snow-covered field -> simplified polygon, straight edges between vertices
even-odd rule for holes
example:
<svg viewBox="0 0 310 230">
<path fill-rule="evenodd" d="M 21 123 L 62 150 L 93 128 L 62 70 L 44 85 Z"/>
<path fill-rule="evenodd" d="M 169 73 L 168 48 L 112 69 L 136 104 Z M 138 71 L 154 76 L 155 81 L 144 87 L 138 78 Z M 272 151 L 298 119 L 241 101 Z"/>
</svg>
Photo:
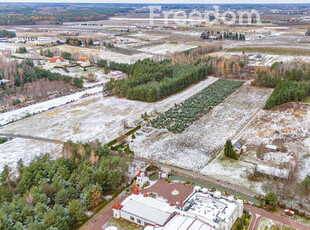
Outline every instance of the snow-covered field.
<svg viewBox="0 0 310 230">
<path fill-rule="evenodd" d="M 15 168 L 18 160 L 22 158 L 24 164 L 28 164 L 36 156 L 46 153 L 50 153 L 52 157 L 59 157 L 61 153 L 62 148 L 62 144 L 50 143 L 34 140 L 23 139 L 15 138 L 11 140 L 0 145 L 0 173 L 5 165 L 7 165 L 12 168 Z"/>
<path fill-rule="evenodd" d="M 273 144 L 279 147 L 283 146 L 286 154 L 280 152 L 268 153 L 266 161 L 270 157 L 269 161 L 274 164 L 284 163 L 288 158 L 291 159 L 296 156 L 299 163 L 299 176 L 302 181 L 306 175 L 310 173 L 310 105 L 298 103 L 289 103 L 272 110 L 261 110 L 253 121 L 249 125 L 249 126 L 240 133 L 239 137 L 245 141 L 247 145 L 256 147 L 260 145 Z M 278 162 L 280 158 L 281 162 Z"/>
<path fill-rule="evenodd" d="M 133 63 L 137 61 L 142 59 L 151 58 L 152 56 L 153 55 L 143 53 L 132 55 L 127 55 L 119 53 L 101 49 L 93 49 L 66 45 L 62 45 L 57 47 L 58 48 L 62 51 L 67 52 L 80 52 L 86 54 L 98 55 L 100 58 L 120 63 Z"/>
<path fill-rule="evenodd" d="M 270 66 L 274 63 L 277 62 L 296 62 L 301 61 L 310 63 L 310 57 L 308 56 L 304 56 L 298 55 L 300 56 L 289 55 L 285 55 L 267 54 L 263 54 L 258 52 L 254 53 L 246 53 L 249 57 L 249 64 L 255 66 Z M 226 52 L 220 51 L 212 54 L 212 56 L 222 56 L 228 58 L 235 55 L 242 55 L 242 52 Z M 255 58 L 254 56 L 258 54 L 259 53 L 261 56 L 261 58 Z"/>
<path fill-rule="evenodd" d="M 163 44 L 155 46 L 147 47 L 139 49 L 140 51 L 155 54 L 159 54 L 164 55 L 169 54 L 173 54 L 184 51 L 194 48 L 198 47 L 196 46 L 179 43 L 166 43 L 164 44 Z"/>
<path fill-rule="evenodd" d="M 131 147 L 134 151 L 136 155 L 156 159 L 162 162 L 172 163 L 174 165 L 192 170 L 206 172 L 207 167 L 203 168 L 211 158 L 224 144 L 226 140 L 235 136 L 264 103 L 271 91 L 266 89 L 260 89 L 247 86 L 243 86 L 230 96 L 223 102 L 206 115 L 189 127 L 182 134 L 174 134 L 167 131 L 154 129 L 156 132 L 137 137 Z"/>
<path fill-rule="evenodd" d="M 75 101 L 81 98 L 82 98 L 83 95 L 88 94 L 93 94 L 98 93 L 102 91 L 102 86 L 92 88 L 79 92 L 49 100 L 18 109 L 0 114 L 0 126 L 2 126 L 9 123 L 9 122 L 18 120 L 24 117 L 28 114 L 36 114 L 50 109 L 56 107 L 63 105 L 70 102 Z"/>
<path fill-rule="evenodd" d="M 134 37 L 145 40 L 149 40 L 154 41 L 166 38 L 168 36 L 154 34 L 144 33 L 135 33 L 137 34 L 133 34 L 129 36 Z"/>
<path fill-rule="evenodd" d="M 121 120 L 127 120 L 132 127 L 136 126 L 138 122 L 142 120 L 141 116 L 146 110 L 149 115 L 153 111 L 163 112 L 172 107 L 175 103 L 179 103 L 206 87 L 218 79 L 210 77 L 209 78 L 197 84 L 190 87 L 186 90 L 158 102 L 150 103 L 129 100 L 122 98 L 117 98 L 113 96 L 109 97 L 103 97 L 102 94 L 99 94 L 82 99 L 70 104 L 44 112 L 28 118 L 12 123 L 0 128 L 1 133 L 21 134 L 40 137 L 53 138 L 62 140 L 85 141 L 91 141 L 95 139 L 105 143 L 117 137 L 129 130 L 125 130 Z"/>
<path fill-rule="evenodd" d="M 248 163 L 240 161 L 230 161 L 222 155 L 218 155 L 215 159 L 210 162 L 202 171 L 202 173 L 220 180 L 232 183 L 237 185 L 243 187 L 249 188 L 262 194 L 264 193 L 261 188 L 262 183 L 258 182 L 259 181 L 253 182 L 249 181 L 247 177 L 249 174 L 253 174 L 255 167 L 253 164 Z"/>
</svg>

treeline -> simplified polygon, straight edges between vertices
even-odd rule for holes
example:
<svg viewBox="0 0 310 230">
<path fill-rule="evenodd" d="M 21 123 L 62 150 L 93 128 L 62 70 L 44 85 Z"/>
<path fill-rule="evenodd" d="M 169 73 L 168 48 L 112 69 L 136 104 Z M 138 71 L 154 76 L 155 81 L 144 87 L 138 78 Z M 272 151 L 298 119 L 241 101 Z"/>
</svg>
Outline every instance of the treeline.
<svg viewBox="0 0 310 230">
<path fill-rule="evenodd" d="M 217 77 L 221 77 L 237 79 L 248 79 L 254 76 L 255 68 L 248 65 L 248 58 L 246 55 L 236 56 L 232 56 L 228 58 L 208 56 L 207 54 L 214 51 L 219 50 L 223 47 L 217 46 L 210 45 L 210 46 L 199 47 L 194 49 L 173 55 L 171 60 L 173 64 L 192 64 L 200 66 L 207 65 L 209 70 L 209 73 Z"/>
<path fill-rule="evenodd" d="M 97 65 L 104 68 L 109 71 L 110 70 L 117 70 L 121 71 L 125 73 L 127 73 L 129 68 L 130 64 L 123 63 L 119 63 L 115 62 L 112 61 L 108 63 L 108 61 L 104 59 L 100 59 L 97 63 Z"/>
<path fill-rule="evenodd" d="M 252 84 L 259 86 L 276 88 L 268 99 L 265 105 L 265 109 L 269 109 L 287 102 L 294 101 L 301 101 L 309 95 L 310 91 L 310 69 L 308 64 L 302 63 L 290 63 L 276 62 L 270 67 L 260 67 L 256 69 L 256 76 Z"/>
<path fill-rule="evenodd" d="M 307 97 L 308 93 L 309 93 L 308 86 L 309 83 L 303 82 L 298 82 L 286 80 L 280 80 L 277 84 L 275 89 L 266 102 L 265 106 L 264 107 L 265 109 L 269 109 L 282 104 L 292 101 L 300 101 Z"/>
<path fill-rule="evenodd" d="M 74 6 L 60 5 L 62 4 L 57 5 L 57 8 L 51 8 L 51 5 L 37 4 L 33 5 L 23 4 L 16 4 L 12 5 L 8 4 L 3 6 L 0 10 L 0 25 L 31 25 L 45 23 L 61 24 L 62 22 L 81 21 L 89 21 L 104 20 L 116 14 L 128 12 L 129 8 L 108 8 L 100 6 Z"/>
<path fill-rule="evenodd" d="M 57 73 L 53 73 L 48 70 L 46 70 L 35 67 L 33 62 L 28 59 L 23 59 L 20 64 L 18 61 L 9 61 L 4 60 L 0 61 L 0 79 L 10 80 L 7 82 L 2 82 L 0 85 L 0 105 L 2 109 L 9 109 L 13 106 L 18 105 L 22 102 L 33 100 L 40 100 L 43 98 L 47 98 L 53 95 L 61 95 L 66 94 L 83 87 L 83 79 L 75 78 Z"/>
<path fill-rule="evenodd" d="M 28 52 L 26 48 L 24 47 L 19 47 L 16 51 L 16 53 L 27 53 Z"/>
<path fill-rule="evenodd" d="M 30 83 L 39 79 L 46 79 L 50 81 L 63 81 L 72 84 L 77 87 L 82 88 L 83 86 L 83 81 L 82 79 L 74 78 L 71 77 L 66 75 L 62 75 L 58 73 L 52 73 L 51 71 L 35 67 L 32 61 L 28 59 L 24 60 L 23 60 L 21 64 L 19 64 L 14 68 L 17 68 L 17 74 L 15 75 L 14 82 L 14 86 L 19 87 L 19 86 L 23 86 L 27 83 Z M 0 76 L 2 75 L 0 71 Z"/>
<path fill-rule="evenodd" d="M 2 30 L 0 30 L 0 37 L 12 38 L 16 37 L 16 33 L 12 31 Z"/>
<path fill-rule="evenodd" d="M 80 144 L 66 143 L 64 151 L 71 156 L 67 158 L 63 157 L 53 161 L 49 154 L 33 159 L 29 165 L 25 167 L 21 159 L 18 163 L 16 177 L 12 176 L 12 171 L 7 165 L 1 173 L 0 182 L 0 229 L 60 229 L 64 230 L 75 229 L 81 225 L 86 219 L 85 211 L 92 210 L 104 201 L 104 196 L 114 193 L 121 185 L 125 181 L 128 170 L 128 163 L 126 159 L 118 156 L 112 156 L 111 152 L 107 146 L 103 146 L 98 142 L 91 144 Z"/>
<path fill-rule="evenodd" d="M 66 38 L 65 44 L 67 44 L 73 46 L 81 46 L 83 44 L 81 40 L 74 38 L 68 38 L 67 40 Z"/>
<path fill-rule="evenodd" d="M 112 80 L 106 84 L 104 91 L 107 93 L 111 93 L 131 99 L 152 102 L 173 94 L 181 90 L 194 83 L 206 78 L 208 73 L 208 68 L 205 66 L 195 66 L 191 64 L 185 65 L 172 65 L 171 62 L 166 60 L 161 62 L 157 62 L 147 59 L 140 61 L 128 66 L 127 73 L 130 77 L 129 79 L 124 79 L 117 81 Z"/>
</svg>

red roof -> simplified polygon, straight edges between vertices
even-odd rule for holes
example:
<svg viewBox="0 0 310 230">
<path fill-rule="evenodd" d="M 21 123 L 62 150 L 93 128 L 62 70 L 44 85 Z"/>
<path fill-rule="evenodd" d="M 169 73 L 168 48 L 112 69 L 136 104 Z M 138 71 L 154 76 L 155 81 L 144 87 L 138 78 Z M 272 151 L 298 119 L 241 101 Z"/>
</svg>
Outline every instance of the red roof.
<svg viewBox="0 0 310 230">
<path fill-rule="evenodd" d="M 77 61 L 79 61 L 86 62 L 87 60 L 87 58 L 78 58 Z"/>
<path fill-rule="evenodd" d="M 141 172 L 140 170 L 136 176 L 137 177 L 141 177 Z"/>
<path fill-rule="evenodd" d="M 135 186 L 134 190 L 133 190 L 132 194 L 138 195 L 140 193 L 137 187 Z"/>
<path fill-rule="evenodd" d="M 118 210 L 122 208 L 123 206 L 120 204 L 119 203 L 117 200 L 115 204 L 113 207 L 113 209 Z"/>
<path fill-rule="evenodd" d="M 49 59 L 49 60 L 50 63 L 54 63 L 58 60 L 62 61 L 61 62 L 65 61 L 65 59 L 61 57 L 53 57 Z"/>
</svg>

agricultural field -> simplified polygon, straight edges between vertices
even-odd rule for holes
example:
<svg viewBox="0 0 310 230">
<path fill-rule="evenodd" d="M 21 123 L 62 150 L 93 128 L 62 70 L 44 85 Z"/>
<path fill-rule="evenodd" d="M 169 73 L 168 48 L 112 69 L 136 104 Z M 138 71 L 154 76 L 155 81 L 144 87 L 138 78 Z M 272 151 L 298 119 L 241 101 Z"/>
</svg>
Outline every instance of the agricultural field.
<svg viewBox="0 0 310 230">
<path fill-rule="evenodd" d="M 242 139 L 247 147 L 247 152 L 242 154 L 238 161 L 229 160 L 222 155 L 218 156 L 207 165 L 202 171 L 203 173 L 225 181 L 237 184 L 251 189 L 263 195 L 266 191 L 266 186 L 273 180 L 268 180 L 264 177 L 253 180 L 253 175 L 256 164 L 266 165 L 280 169 L 284 167 L 297 166 L 297 175 L 298 180 L 293 183 L 301 182 L 309 172 L 310 162 L 310 144 L 309 133 L 310 121 L 309 114 L 310 106 L 302 103 L 289 103 L 271 110 L 260 110 L 257 114 L 251 121 L 234 139 Z M 277 151 L 265 150 L 263 158 L 259 158 L 256 154 L 258 146 L 275 145 L 280 149 Z M 298 198 L 296 193 L 295 199 Z"/>
<path fill-rule="evenodd" d="M 148 53 L 163 55 L 169 55 L 184 51 L 198 47 L 196 46 L 179 43 L 166 43 L 164 44 L 163 44 L 155 46 L 147 47 L 139 49 L 139 51 L 145 52 Z"/>
<path fill-rule="evenodd" d="M 31 115 L 43 112 L 54 108 L 60 106 L 64 105 L 73 101 L 76 101 L 84 97 L 85 95 L 90 94 L 94 94 L 98 93 L 102 91 L 102 87 L 100 86 L 101 87 L 96 87 L 85 90 L 68 95 L 41 102 L 35 104 L 29 105 L 26 107 L 6 112 L 7 113 L 1 113 L 0 116 L 0 127 L 5 125 L 13 121 L 16 121 Z"/>
<path fill-rule="evenodd" d="M 190 125 L 197 120 L 202 116 L 206 114 L 214 107 L 221 103 L 221 101 L 233 92 L 244 83 L 240 81 L 231 81 L 223 79 L 220 79 L 208 87 L 185 101 L 180 104 L 176 105 L 172 108 L 161 115 L 150 121 L 151 125 L 156 128 L 165 128 L 173 132 L 178 133 L 182 132 Z"/>
<path fill-rule="evenodd" d="M 201 171 L 209 175 L 207 171 L 209 165 L 205 166 L 212 158 L 223 146 L 226 140 L 235 136 L 249 121 L 264 104 L 271 92 L 269 89 L 253 88 L 246 84 L 242 86 L 207 114 L 196 121 L 182 133 L 172 133 L 167 130 L 163 130 L 149 127 L 145 132 L 142 128 L 141 134 L 131 143 L 131 148 L 136 155 L 169 163 L 181 167 L 197 171 Z M 218 171 L 213 171 L 213 175 L 219 173 Z"/>
<path fill-rule="evenodd" d="M 252 51 L 254 52 L 246 52 L 247 57 L 248 55 L 249 65 L 256 66 L 266 66 L 264 65 L 271 66 L 273 63 L 278 62 L 296 62 L 300 61 L 309 62 L 310 64 L 310 54 L 309 56 L 305 56 L 299 55 L 300 56 L 288 55 L 282 55 L 263 53 L 256 52 Z M 237 56 L 242 55 L 242 52 L 240 48 L 240 51 L 220 51 L 210 54 L 212 56 L 217 56 L 222 57 L 229 58 L 232 56 Z M 257 57 L 258 53 L 261 57 Z"/>
<path fill-rule="evenodd" d="M 143 53 L 132 55 L 127 55 L 119 53 L 101 49 L 92 49 L 88 48 L 80 47 L 66 45 L 62 45 L 60 46 L 56 46 L 63 52 L 69 52 L 71 53 L 76 52 L 80 52 L 84 54 L 93 55 L 98 55 L 98 57 L 104 59 L 120 63 L 133 63 L 138 60 L 152 57 L 152 55 Z"/>
<path fill-rule="evenodd" d="M 310 162 L 310 106 L 307 104 L 291 102 L 283 105 L 271 110 L 264 110 L 260 111 L 256 118 L 238 135 L 243 140 L 244 140 L 250 151 L 242 158 L 249 161 L 251 160 L 255 162 L 262 161 L 262 163 L 280 167 L 288 163 L 293 163 L 297 160 L 299 178 L 302 180 L 309 174 Z M 257 159 L 255 152 L 258 146 L 263 145 L 264 146 L 268 144 L 276 145 L 280 150 L 276 152 L 266 152 L 263 160 Z"/>
<path fill-rule="evenodd" d="M 66 140 L 81 141 L 85 142 L 97 139 L 102 143 L 106 143 L 117 137 L 121 134 L 126 133 L 129 129 L 124 128 L 124 123 L 128 123 L 128 127 L 134 127 L 139 123 L 144 121 L 140 116 L 146 112 L 150 115 L 156 111 L 163 112 L 171 108 L 176 103 L 180 103 L 203 89 L 217 80 L 216 78 L 211 77 L 196 84 L 191 86 L 179 93 L 171 96 L 163 100 L 154 103 L 150 103 L 128 100 L 123 98 L 109 97 L 104 97 L 101 93 L 81 99 L 79 94 L 78 100 L 70 104 L 64 105 L 63 100 L 59 101 L 56 99 L 50 105 L 48 100 L 46 106 L 56 106 L 58 107 L 0 127 L 0 133 L 20 134 L 66 141 Z M 27 114 L 36 111 L 41 111 L 45 108 L 44 104 L 40 103 L 29 107 L 25 107 L 19 114 L 19 110 L 11 111 L 10 116 L 5 113 L 6 116 L 2 118 L 1 122 L 11 121 L 11 119 L 18 119 Z M 40 144 L 37 144 L 32 155 L 34 156 L 45 151 Z M 18 152 L 21 158 L 23 158 L 24 153 L 27 157 L 27 153 Z M 4 149 L 0 149 L 0 154 L 7 154 Z"/>
<path fill-rule="evenodd" d="M 15 168 L 17 161 L 22 158 L 24 164 L 28 164 L 35 156 L 39 156 L 40 154 L 49 153 L 55 158 L 61 156 L 62 144 L 50 143 L 40 141 L 36 140 L 31 140 L 25 139 L 15 138 L 0 145 L 0 160 L 1 158 L 0 167 L 0 173 L 5 165 L 7 165 L 13 168 Z"/>
</svg>

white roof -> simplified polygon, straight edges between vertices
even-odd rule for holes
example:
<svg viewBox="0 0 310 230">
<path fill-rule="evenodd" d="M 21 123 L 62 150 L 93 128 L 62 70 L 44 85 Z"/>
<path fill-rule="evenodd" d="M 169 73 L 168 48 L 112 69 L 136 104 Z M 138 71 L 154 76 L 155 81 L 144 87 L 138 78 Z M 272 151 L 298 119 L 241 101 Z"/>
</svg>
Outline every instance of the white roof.
<svg viewBox="0 0 310 230">
<path fill-rule="evenodd" d="M 266 148 L 274 150 L 277 150 L 278 147 L 275 145 L 266 145 Z"/>
<path fill-rule="evenodd" d="M 204 223 L 196 218 L 187 216 L 180 215 L 176 215 L 173 219 L 168 222 L 164 227 L 156 228 L 154 229 L 157 230 L 213 230 L 216 228 L 214 228 L 209 225 L 205 223 Z"/>
<path fill-rule="evenodd" d="M 273 176 L 285 179 L 287 179 L 289 175 L 289 170 L 287 169 L 280 169 L 273 167 L 258 164 L 256 168 L 257 172 L 264 174 Z"/>
<path fill-rule="evenodd" d="M 167 202 L 158 200 L 158 199 L 148 197 L 144 197 L 142 196 L 144 195 L 141 194 L 137 195 L 132 195 L 124 200 L 122 203 L 123 206 L 121 210 L 125 212 L 129 213 L 137 217 L 158 225 L 163 226 L 167 220 L 174 211 L 174 207 L 170 206 Z"/>
<path fill-rule="evenodd" d="M 214 219 L 217 219 L 222 222 L 226 222 L 227 224 L 231 218 L 233 213 L 238 207 L 239 203 L 234 200 L 230 202 L 226 199 L 225 199 L 221 196 L 218 198 L 213 197 L 209 194 L 204 194 L 200 192 L 197 192 L 187 201 L 193 203 L 187 212 L 203 218 L 199 218 L 204 221 L 210 225 L 216 227 L 214 228 L 219 228 L 219 224 L 214 221 Z"/>
</svg>

